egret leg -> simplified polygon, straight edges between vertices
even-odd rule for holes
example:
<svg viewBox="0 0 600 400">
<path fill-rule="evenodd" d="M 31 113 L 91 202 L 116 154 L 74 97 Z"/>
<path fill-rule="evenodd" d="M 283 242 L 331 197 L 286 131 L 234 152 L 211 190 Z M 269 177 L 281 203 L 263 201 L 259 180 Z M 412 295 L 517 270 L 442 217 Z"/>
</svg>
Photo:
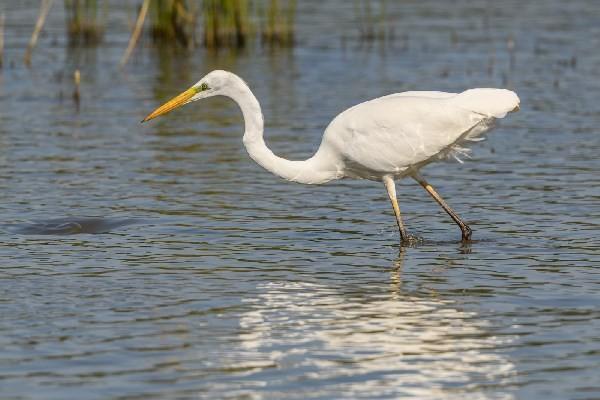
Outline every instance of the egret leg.
<svg viewBox="0 0 600 400">
<path fill-rule="evenodd" d="M 400 234 L 401 242 L 405 242 L 409 241 L 409 237 L 404 226 L 401 216 L 400 211 L 397 200 L 396 193 L 395 182 L 391 176 L 383 176 L 383 182 L 385 186 L 393 208 Z"/>
<path fill-rule="evenodd" d="M 471 240 L 472 231 L 470 227 L 462 221 L 458 215 L 444 200 L 437 192 L 422 176 L 416 174 L 412 176 L 436 201 L 447 213 L 460 228 L 462 232 L 462 240 L 466 242 Z"/>
</svg>

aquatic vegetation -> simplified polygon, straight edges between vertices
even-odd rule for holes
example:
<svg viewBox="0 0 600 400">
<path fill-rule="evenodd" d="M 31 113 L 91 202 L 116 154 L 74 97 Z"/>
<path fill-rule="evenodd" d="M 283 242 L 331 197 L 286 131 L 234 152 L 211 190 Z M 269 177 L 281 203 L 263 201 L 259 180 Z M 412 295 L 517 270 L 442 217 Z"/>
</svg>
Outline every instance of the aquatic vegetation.
<svg viewBox="0 0 600 400">
<path fill-rule="evenodd" d="M 76 69 L 73 75 L 74 91 L 73 89 L 72 97 L 75 103 L 78 110 L 79 110 L 80 101 L 81 97 L 80 90 L 81 78 L 81 74 L 79 69 Z"/>
<path fill-rule="evenodd" d="M 149 33 L 154 44 L 159 45 L 167 44 L 171 46 L 175 45 L 189 49 L 194 48 L 199 42 L 208 49 L 217 50 L 223 48 L 246 48 L 252 43 L 258 43 L 267 47 L 289 47 L 295 44 L 295 26 L 296 0 L 269 0 L 261 1 L 237 0 L 143 0 L 137 12 L 137 18 L 132 30 L 131 38 L 122 58 L 120 64 L 125 66 L 142 33 L 146 19 L 150 19 Z M 104 32 L 104 21 L 111 10 L 109 3 L 104 3 L 104 11 L 102 19 L 98 0 L 63 0 L 66 17 L 66 33 L 69 45 L 95 46 L 102 42 Z M 30 65 L 32 53 L 51 7 L 53 0 L 42 0 L 36 24 L 24 58 L 26 64 Z M 198 41 L 197 28 L 199 20 L 201 24 L 201 39 Z M 2 29 L 0 24 L 0 47 L 2 44 Z M 0 50 L 0 64 L 3 58 Z"/>
<path fill-rule="evenodd" d="M 184 0 L 152 0 L 150 4 L 151 23 L 151 27 L 150 31 L 153 41 L 158 43 L 171 42 L 175 42 L 184 47 L 194 47 L 194 35 L 196 24 L 196 13 L 192 6 L 192 2 Z"/>
<path fill-rule="evenodd" d="M 126 49 L 122 57 L 120 63 L 121 68 L 126 64 L 130 57 L 135 47 L 140 36 L 147 13 L 149 8 L 150 0 L 144 0 L 140 9 L 136 22 Z"/>
<path fill-rule="evenodd" d="M 152 28 L 152 37 L 156 40 L 175 41 L 185 47 L 193 47 L 195 43 L 194 33 L 196 29 L 198 13 L 201 15 L 201 42 L 203 46 L 210 49 L 229 48 L 246 48 L 259 35 L 261 44 L 271 46 L 291 46 L 294 42 L 294 24 L 296 9 L 296 0 L 290 0 L 285 1 L 271 0 L 265 5 L 261 2 L 252 2 L 248 0 L 203 0 L 199 8 L 195 2 L 180 0 L 153 0 L 151 9 L 153 17 Z"/>
<path fill-rule="evenodd" d="M 65 0 L 64 3 L 66 15 L 67 34 L 70 45 L 82 45 L 91 46 L 99 44 L 102 40 L 104 29 L 99 19 L 98 6 L 97 0 Z"/>
<path fill-rule="evenodd" d="M 249 17 L 249 5 L 247 0 L 204 0 L 202 9 L 203 23 L 203 43 L 206 48 L 233 47 L 241 48 L 246 46 L 252 31 L 252 26 Z"/>
<path fill-rule="evenodd" d="M 376 2 L 365 0 L 355 0 L 354 5 L 355 16 L 358 28 L 358 40 L 364 42 L 381 41 L 385 42 L 394 39 L 394 30 L 392 26 L 388 27 L 387 18 L 387 5 L 385 0 L 376 1 Z"/>
<path fill-rule="evenodd" d="M 282 4 L 277 0 L 270 0 L 268 7 L 264 10 L 263 21 L 261 32 L 262 43 L 271 46 L 275 45 L 282 46 L 289 46 L 294 44 L 294 24 L 296 8 L 296 4 L 295 0 L 290 0 Z"/>
<path fill-rule="evenodd" d="M 46 18 L 49 12 L 53 2 L 53 0 L 42 0 L 40 4 L 40 8 L 34 29 L 26 50 L 24 57 L 24 62 L 27 66 L 31 65 L 31 60 L 33 49 L 36 47 L 39 35 L 45 23 Z"/>
</svg>

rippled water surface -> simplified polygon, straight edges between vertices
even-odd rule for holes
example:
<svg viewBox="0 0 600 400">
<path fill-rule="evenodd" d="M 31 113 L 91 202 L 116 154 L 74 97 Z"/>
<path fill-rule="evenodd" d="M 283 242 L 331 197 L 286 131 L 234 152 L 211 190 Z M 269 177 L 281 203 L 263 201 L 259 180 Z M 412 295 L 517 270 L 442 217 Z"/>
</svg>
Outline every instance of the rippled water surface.
<svg viewBox="0 0 600 400">
<path fill-rule="evenodd" d="M 256 50 L 238 54 L 155 50 L 143 43 L 124 72 L 115 68 L 127 42 L 132 9 L 114 2 L 104 45 L 95 49 L 72 49 L 65 45 L 63 11 L 59 3 L 51 13 L 29 70 L 20 62 L 37 10 L 37 2 L 1 2 L 6 16 L 5 66 L 0 73 L 0 397 L 4 399 L 205 398 L 387 398 L 600 399 L 600 131 L 600 5 L 593 0 L 566 2 L 388 2 L 388 16 L 394 23 L 393 41 L 358 41 L 352 2 L 299 2 L 297 47 L 289 51 Z M 459 91 L 469 87 L 509 87 L 519 92 L 522 112 L 508 116 L 484 142 L 475 145 L 472 161 L 431 165 L 422 172 L 474 229 L 474 243 L 461 246 L 459 230 L 416 183 L 404 181 L 399 186 L 400 203 L 409 231 L 425 239 L 419 246 L 399 249 L 396 225 L 382 184 L 345 180 L 319 187 L 290 184 L 268 174 L 248 158 L 241 141 L 241 115 L 233 103 L 217 99 L 195 104 L 149 124 L 138 123 L 150 110 L 215 68 L 230 69 L 246 79 L 264 106 L 268 144 L 280 155 L 298 159 L 310 156 L 330 118 L 355 103 L 390 92 L 419 89 Z M 71 75 L 76 67 L 82 70 L 82 100 L 78 111 L 73 101 Z"/>
</svg>

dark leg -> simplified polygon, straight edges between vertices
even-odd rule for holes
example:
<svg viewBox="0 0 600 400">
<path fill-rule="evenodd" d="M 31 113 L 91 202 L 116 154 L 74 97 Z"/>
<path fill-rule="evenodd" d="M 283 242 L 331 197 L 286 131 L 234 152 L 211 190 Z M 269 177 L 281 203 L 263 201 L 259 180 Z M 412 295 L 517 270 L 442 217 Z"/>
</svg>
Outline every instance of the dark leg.
<svg viewBox="0 0 600 400">
<path fill-rule="evenodd" d="M 417 174 L 412 177 L 436 200 L 436 201 L 448 214 L 460 228 L 462 232 L 462 241 L 470 241 L 471 239 L 472 231 L 470 227 L 461 220 L 457 213 L 453 210 L 449 206 L 443 199 L 427 181 L 420 175 Z"/>
</svg>

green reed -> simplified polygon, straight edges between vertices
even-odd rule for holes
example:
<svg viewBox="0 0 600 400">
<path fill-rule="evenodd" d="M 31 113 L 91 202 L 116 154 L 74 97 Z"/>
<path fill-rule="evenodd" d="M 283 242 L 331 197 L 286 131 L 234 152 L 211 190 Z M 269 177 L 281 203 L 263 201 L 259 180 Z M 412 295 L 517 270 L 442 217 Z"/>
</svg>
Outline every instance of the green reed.
<svg viewBox="0 0 600 400">
<path fill-rule="evenodd" d="M 294 45 L 295 35 L 295 26 L 296 0 L 283 1 L 275 0 L 270 0 L 267 6 L 264 10 L 264 14 L 262 20 L 261 33 L 262 45 L 286 47 Z"/>
<path fill-rule="evenodd" d="M 202 14 L 203 20 L 203 43 L 205 47 L 212 49 L 225 47 L 246 48 L 259 35 L 261 45 L 282 47 L 294 45 L 294 27 L 296 8 L 296 0 L 283 1 L 275 0 L 254 1 L 244 0 L 203 0 Z"/>
<path fill-rule="evenodd" d="M 99 20 L 98 3 L 96 0 L 64 0 L 64 4 L 67 18 L 67 33 L 70 45 L 98 45 L 102 40 L 104 30 Z"/>
<path fill-rule="evenodd" d="M 374 1 L 364 0 L 355 0 L 354 5 L 355 15 L 359 32 L 358 37 L 359 41 L 364 42 L 380 41 L 384 42 L 393 40 L 394 34 L 393 28 L 388 28 L 387 23 L 387 5 L 385 0 Z"/>
<path fill-rule="evenodd" d="M 203 43 L 205 47 L 213 49 L 223 47 L 233 47 L 242 48 L 246 46 L 249 40 L 252 30 L 249 15 L 249 2 L 246 0 L 204 0 L 202 9 L 203 21 Z"/>
<path fill-rule="evenodd" d="M 195 43 L 194 40 L 194 33 L 196 25 L 196 14 L 192 1 L 180 0 L 153 0 L 150 4 L 151 24 L 150 32 L 152 37 L 155 42 L 171 43 L 175 42 L 184 47 L 193 47 Z"/>
</svg>

